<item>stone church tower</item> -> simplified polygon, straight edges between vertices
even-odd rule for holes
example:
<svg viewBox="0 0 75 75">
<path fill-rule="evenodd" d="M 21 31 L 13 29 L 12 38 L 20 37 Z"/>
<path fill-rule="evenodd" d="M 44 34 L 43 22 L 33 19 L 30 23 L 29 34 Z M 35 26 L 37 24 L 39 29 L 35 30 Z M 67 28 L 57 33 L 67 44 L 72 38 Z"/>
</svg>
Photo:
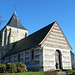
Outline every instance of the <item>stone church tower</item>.
<svg viewBox="0 0 75 75">
<path fill-rule="evenodd" d="M 0 63 L 4 61 L 1 61 L 1 58 L 14 47 L 17 42 L 23 38 L 26 38 L 24 37 L 28 36 L 28 30 L 23 27 L 16 13 L 16 12 L 15 10 L 12 16 L 7 24 L 0 32 Z"/>
</svg>

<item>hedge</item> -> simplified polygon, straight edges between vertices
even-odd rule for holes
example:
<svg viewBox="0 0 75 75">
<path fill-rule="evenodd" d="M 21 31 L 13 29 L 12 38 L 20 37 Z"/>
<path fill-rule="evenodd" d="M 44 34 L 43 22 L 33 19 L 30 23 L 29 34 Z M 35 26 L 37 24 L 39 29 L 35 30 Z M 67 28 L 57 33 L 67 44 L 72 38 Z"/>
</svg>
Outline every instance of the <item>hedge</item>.
<svg viewBox="0 0 75 75">
<path fill-rule="evenodd" d="M 23 63 L 17 62 L 16 63 L 12 63 L 0 64 L 0 73 L 6 73 L 4 72 L 13 73 L 22 72 L 26 72 L 27 70 L 26 64 L 25 66 Z"/>
</svg>

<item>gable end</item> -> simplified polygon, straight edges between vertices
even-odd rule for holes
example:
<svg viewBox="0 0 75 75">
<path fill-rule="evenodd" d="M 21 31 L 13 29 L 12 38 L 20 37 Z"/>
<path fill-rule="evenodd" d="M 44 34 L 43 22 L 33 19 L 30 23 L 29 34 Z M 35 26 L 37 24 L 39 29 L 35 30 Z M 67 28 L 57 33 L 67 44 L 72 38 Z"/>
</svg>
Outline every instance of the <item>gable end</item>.
<svg viewBox="0 0 75 75">
<path fill-rule="evenodd" d="M 55 47 L 64 48 L 72 50 L 72 49 L 67 40 L 64 34 L 59 26 L 57 22 L 56 21 L 46 36 L 40 44 L 43 44 L 48 46 Z"/>
</svg>

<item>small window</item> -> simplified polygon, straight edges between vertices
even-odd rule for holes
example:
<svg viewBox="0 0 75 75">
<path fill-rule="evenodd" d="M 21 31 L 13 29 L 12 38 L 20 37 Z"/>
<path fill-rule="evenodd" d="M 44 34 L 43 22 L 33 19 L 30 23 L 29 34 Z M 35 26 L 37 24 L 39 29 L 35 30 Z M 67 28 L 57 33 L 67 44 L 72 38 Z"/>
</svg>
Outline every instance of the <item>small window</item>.
<svg viewBox="0 0 75 75">
<path fill-rule="evenodd" d="M 25 31 L 25 37 L 27 37 L 27 33 Z"/>
<path fill-rule="evenodd" d="M 10 55 L 9 57 L 9 63 L 10 61 Z"/>
<path fill-rule="evenodd" d="M 31 53 L 31 60 L 33 63 L 34 59 L 34 50 L 32 50 Z"/>
<path fill-rule="evenodd" d="M 20 62 L 20 54 L 18 54 L 18 62 Z"/>
<path fill-rule="evenodd" d="M 10 27 L 9 29 L 9 37 L 11 35 L 11 31 L 12 31 Z"/>
</svg>

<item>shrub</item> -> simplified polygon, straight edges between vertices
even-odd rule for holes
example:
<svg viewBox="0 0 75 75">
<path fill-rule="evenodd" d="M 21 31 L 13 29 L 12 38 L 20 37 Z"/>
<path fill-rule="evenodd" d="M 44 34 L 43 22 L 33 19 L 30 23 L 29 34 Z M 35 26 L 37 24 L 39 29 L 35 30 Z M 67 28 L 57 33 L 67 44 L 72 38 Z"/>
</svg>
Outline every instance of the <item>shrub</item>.
<svg viewBox="0 0 75 75">
<path fill-rule="evenodd" d="M 7 72 L 12 73 L 16 73 L 17 71 L 17 67 L 15 63 L 8 63 L 7 62 L 6 67 Z"/>
<path fill-rule="evenodd" d="M 11 71 L 12 73 L 16 73 L 17 71 L 17 67 L 15 63 L 10 64 L 12 65 Z"/>
<path fill-rule="evenodd" d="M 27 71 L 27 69 L 26 65 L 22 64 L 24 63 L 17 62 L 15 63 L 10 63 L 4 64 L 0 64 L 0 73 L 9 72 L 10 73 L 23 72 Z"/>
<path fill-rule="evenodd" d="M 6 65 L 4 64 L 0 64 L 0 73 L 2 73 L 6 72 Z"/>
<path fill-rule="evenodd" d="M 6 69 L 9 73 L 11 69 L 11 63 L 7 63 L 6 65 Z"/>
<path fill-rule="evenodd" d="M 27 71 L 27 68 L 25 64 L 24 66 L 24 64 L 20 62 L 16 62 L 17 70 L 17 72 L 23 72 Z"/>
</svg>

